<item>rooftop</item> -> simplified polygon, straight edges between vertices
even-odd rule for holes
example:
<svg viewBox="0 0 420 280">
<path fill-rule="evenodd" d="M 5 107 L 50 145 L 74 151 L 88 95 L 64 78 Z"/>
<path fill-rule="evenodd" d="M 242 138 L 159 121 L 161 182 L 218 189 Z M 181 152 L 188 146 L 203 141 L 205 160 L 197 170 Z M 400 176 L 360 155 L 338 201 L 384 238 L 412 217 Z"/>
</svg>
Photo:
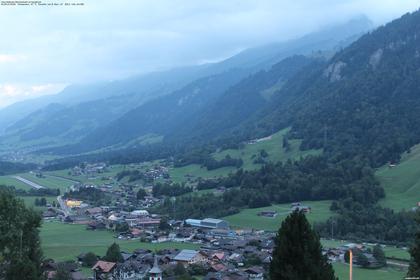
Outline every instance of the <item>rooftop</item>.
<svg viewBox="0 0 420 280">
<path fill-rule="evenodd" d="M 193 259 L 198 253 L 198 251 L 194 250 L 183 249 L 179 254 L 175 256 L 174 260 L 179 261 L 189 261 Z"/>
<path fill-rule="evenodd" d="M 111 271 L 114 267 L 117 264 L 113 262 L 99 261 L 91 268 L 94 270 L 98 268 L 104 272 L 106 273 Z"/>
</svg>

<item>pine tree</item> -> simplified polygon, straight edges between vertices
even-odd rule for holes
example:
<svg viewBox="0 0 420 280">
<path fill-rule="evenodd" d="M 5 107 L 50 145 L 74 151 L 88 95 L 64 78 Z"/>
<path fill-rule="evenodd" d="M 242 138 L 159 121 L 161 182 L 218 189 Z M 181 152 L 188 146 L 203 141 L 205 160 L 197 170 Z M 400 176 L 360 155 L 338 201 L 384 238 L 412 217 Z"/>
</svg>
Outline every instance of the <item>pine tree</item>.
<svg viewBox="0 0 420 280">
<path fill-rule="evenodd" d="M 41 223 L 41 218 L 38 213 L 30 209 L 26 208 L 23 201 L 15 197 L 12 191 L 8 189 L 0 187 L 0 257 L 0 265 L 2 268 L 0 271 L 0 279 L 21 280 L 19 279 L 37 280 L 41 278 L 41 266 L 42 252 L 40 247 L 39 230 Z"/>
<path fill-rule="evenodd" d="M 410 277 L 420 277 L 420 229 L 419 229 L 416 234 L 415 238 L 414 243 L 410 250 L 411 258 L 409 270 L 408 275 Z M 417 218 L 417 222 L 419 228 L 420 225 L 420 212 L 419 212 Z"/>
<path fill-rule="evenodd" d="M 104 258 L 104 260 L 111 262 L 122 262 L 123 260 L 123 258 L 121 254 L 119 245 L 115 243 L 113 243 L 108 249 Z"/>
<path fill-rule="evenodd" d="M 275 246 L 269 272 L 271 279 L 282 280 L 336 280 L 332 266 L 328 262 L 325 256 L 322 255 L 322 249 L 318 235 L 312 229 L 303 212 L 295 211 L 286 218 L 278 232 L 275 241 Z"/>
</svg>

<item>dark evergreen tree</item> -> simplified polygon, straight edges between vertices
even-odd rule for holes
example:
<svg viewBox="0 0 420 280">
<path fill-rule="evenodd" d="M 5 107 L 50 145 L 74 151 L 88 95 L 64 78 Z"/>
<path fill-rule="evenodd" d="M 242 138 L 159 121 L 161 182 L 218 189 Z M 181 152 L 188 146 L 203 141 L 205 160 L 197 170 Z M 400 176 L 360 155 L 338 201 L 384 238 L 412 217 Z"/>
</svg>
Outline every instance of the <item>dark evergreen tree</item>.
<svg viewBox="0 0 420 280">
<path fill-rule="evenodd" d="M 0 271 L 0 279 L 21 280 L 19 279 L 37 280 L 41 278 L 41 266 L 42 252 L 40 248 L 39 231 L 38 229 L 41 224 L 41 217 L 37 212 L 26 208 L 23 201 L 15 197 L 12 191 L 7 188 L 0 187 L 0 267 L 3 267 Z"/>
<path fill-rule="evenodd" d="M 417 219 L 418 230 L 416 234 L 414 243 L 410 250 L 411 258 L 409 270 L 408 275 L 410 277 L 420 277 L 420 227 L 420 212 L 418 212 Z"/>
<path fill-rule="evenodd" d="M 96 254 L 92 252 L 89 252 L 84 255 L 82 262 L 83 260 L 83 265 L 87 267 L 91 267 L 97 262 L 97 258 L 98 259 Z"/>
<path fill-rule="evenodd" d="M 119 245 L 115 243 L 113 243 L 108 249 L 104 258 L 104 260 L 111 262 L 121 262 L 123 261 L 123 257 L 122 257 Z"/>
<path fill-rule="evenodd" d="M 275 241 L 275 246 L 269 272 L 271 279 L 282 280 L 336 280 L 332 266 L 328 262 L 325 256 L 322 255 L 322 249 L 318 235 L 312 229 L 303 212 L 295 211 L 286 218 L 278 232 Z"/>
<path fill-rule="evenodd" d="M 142 188 L 141 187 L 138 191 L 136 196 L 138 200 L 144 200 L 145 196 L 147 196 L 147 195 L 146 191 Z"/>
</svg>

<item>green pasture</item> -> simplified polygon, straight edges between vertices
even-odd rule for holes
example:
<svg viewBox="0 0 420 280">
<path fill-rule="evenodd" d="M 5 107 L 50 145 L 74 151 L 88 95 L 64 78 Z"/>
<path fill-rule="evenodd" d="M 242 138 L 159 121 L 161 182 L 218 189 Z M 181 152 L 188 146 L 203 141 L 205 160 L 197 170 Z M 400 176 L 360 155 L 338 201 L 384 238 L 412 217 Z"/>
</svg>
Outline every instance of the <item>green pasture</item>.
<svg viewBox="0 0 420 280">
<path fill-rule="evenodd" d="M 385 190 L 386 197 L 380 201 L 381 205 L 391 208 L 395 210 L 400 210 L 404 209 L 409 210 L 417 205 L 420 200 L 420 145 L 417 145 L 412 148 L 410 153 L 403 154 L 401 162 L 394 167 L 391 167 L 387 165 L 380 168 L 376 173 L 377 176 Z"/>
<path fill-rule="evenodd" d="M 108 247 L 114 242 L 118 243 L 123 251 L 130 252 L 138 248 L 142 248 L 156 250 L 166 248 L 193 249 L 198 248 L 197 245 L 189 243 L 174 243 L 172 242 L 155 244 L 149 243 L 143 243 L 136 240 L 132 240 L 128 241 L 115 239 L 112 232 L 106 231 L 88 231 L 84 225 L 79 225 L 65 224 L 53 221 L 54 222 L 44 221 L 40 234 L 42 245 L 42 247 L 45 257 L 57 260 L 72 260 L 81 253 L 91 251 L 99 255 L 104 255 Z"/>
<path fill-rule="evenodd" d="M 231 226 L 235 228 L 250 228 L 271 231 L 277 231 L 281 224 L 281 223 L 287 216 L 290 212 L 290 203 L 284 204 L 274 205 L 267 207 L 241 210 L 240 213 L 228 216 L 223 218 L 230 223 Z M 305 201 L 301 203 L 311 207 L 312 211 L 306 215 L 310 222 L 320 222 L 326 220 L 334 214 L 329 209 L 332 201 Z M 274 218 L 258 216 L 260 211 L 277 211 L 278 215 Z"/>
</svg>

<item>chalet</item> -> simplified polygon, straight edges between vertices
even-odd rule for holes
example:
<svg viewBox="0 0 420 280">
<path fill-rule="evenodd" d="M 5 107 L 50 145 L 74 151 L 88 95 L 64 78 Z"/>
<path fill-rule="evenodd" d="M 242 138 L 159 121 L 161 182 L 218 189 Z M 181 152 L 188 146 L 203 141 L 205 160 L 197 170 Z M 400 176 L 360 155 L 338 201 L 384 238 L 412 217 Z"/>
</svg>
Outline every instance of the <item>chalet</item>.
<svg viewBox="0 0 420 280">
<path fill-rule="evenodd" d="M 106 224 L 102 222 L 98 221 L 92 221 L 87 224 L 87 230 L 99 230 L 106 229 Z"/>
<path fill-rule="evenodd" d="M 100 214 L 102 214 L 102 208 L 100 207 L 95 207 L 93 208 L 89 208 L 85 210 L 85 214 L 90 216 L 94 216 Z"/>
<path fill-rule="evenodd" d="M 260 212 L 256 215 L 260 216 L 273 218 L 277 216 L 277 211 L 263 211 L 261 212 Z"/>
<path fill-rule="evenodd" d="M 297 211 L 303 211 L 305 213 L 310 213 L 311 211 L 311 207 L 303 205 L 298 205 L 296 206 L 292 206 L 291 209 L 292 212 Z"/>
<path fill-rule="evenodd" d="M 97 280 L 115 280 L 117 279 L 116 268 L 117 264 L 113 262 L 99 261 L 92 267 L 92 268 L 94 275 L 94 279 Z"/>
<path fill-rule="evenodd" d="M 255 267 L 251 267 L 245 270 L 245 272 L 249 275 L 249 279 L 258 280 L 263 280 L 264 278 L 264 270 L 260 267 L 259 267 L 253 266 Z"/>
<path fill-rule="evenodd" d="M 42 217 L 45 219 L 49 219 L 54 218 L 57 216 L 56 210 L 55 212 L 53 209 L 49 209 L 47 210 L 42 213 Z"/>
</svg>

